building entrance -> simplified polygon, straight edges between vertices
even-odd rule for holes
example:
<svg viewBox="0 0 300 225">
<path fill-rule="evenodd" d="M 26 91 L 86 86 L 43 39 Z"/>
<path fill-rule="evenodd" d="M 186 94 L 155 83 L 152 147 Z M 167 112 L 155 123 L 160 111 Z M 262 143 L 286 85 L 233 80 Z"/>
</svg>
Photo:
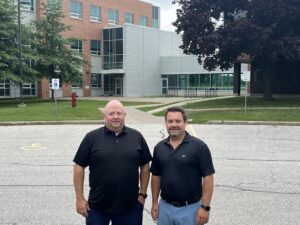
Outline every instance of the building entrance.
<svg viewBox="0 0 300 225">
<path fill-rule="evenodd" d="M 104 95 L 115 96 L 123 96 L 123 74 L 104 74 Z"/>
</svg>

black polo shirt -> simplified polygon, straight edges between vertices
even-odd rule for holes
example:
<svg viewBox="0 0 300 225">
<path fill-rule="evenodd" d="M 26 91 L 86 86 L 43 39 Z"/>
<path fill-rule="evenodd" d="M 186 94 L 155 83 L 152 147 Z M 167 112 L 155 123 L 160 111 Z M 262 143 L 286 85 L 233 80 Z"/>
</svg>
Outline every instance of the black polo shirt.
<svg viewBox="0 0 300 225">
<path fill-rule="evenodd" d="M 186 131 L 186 135 L 181 144 L 174 150 L 169 142 L 169 138 L 163 140 L 156 145 L 154 149 L 153 159 L 151 169 L 152 174 L 161 177 L 161 197 L 169 201 L 188 201 L 201 199 L 202 193 L 202 177 L 213 174 L 215 172 L 210 151 L 205 143 L 199 139 L 189 135 Z"/>
<path fill-rule="evenodd" d="M 123 212 L 129 209 L 136 203 L 139 191 L 139 166 L 146 164 L 152 159 L 149 149 L 146 142 L 141 133 L 131 128 L 125 127 L 117 137 L 113 131 L 111 131 L 105 127 L 100 128 L 90 132 L 86 135 L 81 143 L 73 161 L 77 164 L 83 167 L 89 166 L 89 180 L 90 190 L 88 202 L 91 207 L 104 212 L 115 213 Z"/>
</svg>

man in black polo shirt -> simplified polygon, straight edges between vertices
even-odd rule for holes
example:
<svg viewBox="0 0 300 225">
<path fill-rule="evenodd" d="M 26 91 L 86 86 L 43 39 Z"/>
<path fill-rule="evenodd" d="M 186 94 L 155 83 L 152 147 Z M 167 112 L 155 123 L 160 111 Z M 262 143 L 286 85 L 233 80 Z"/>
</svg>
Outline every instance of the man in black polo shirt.
<svg viewBox="0 0 300 225">
<path fill-rule="evenodd" d="M 125 126 L 125 113 L 123 105 L 118 100 L 112 100 L 105 106 L 104 113 L 105 126 L 90 132 L 85 136 L 80 145 L 74 159 L 75 164 L 74 169 L 74 183 L 76 195 L 76 208 L 77 212 L 86 218 L 86 225 L 108 225 L 111 221 L 113 225 L 142 225 L 142 217 L 144 201 L 147 196 L 146 192 L 150 176 L 149 163 L 152 158 L 146 142 L 141 133 L 135 130 Z M 89 168 L 89 183 L 90 189 L 88 201 L 84 198 L 84 172 L 87 165 Z"/>
<path fill-rule="evenodd" d="M 201 140 L 190 135 L 185 131 L 186 123 L 186 116 L 183 109 L 177 107 L 167 108 L 165 115 L 166 125 L 169 137 L 161 141 L 155 146 L 151 168 L 152 177 L 151 181 L 152 195 L 152 216 L 154 220 L 158 220 L 158 225 L 201 225 L 208 223 L 210 206 L 213 190 L 213 174 L 215 172 L 210 152 L 206 144 Z M 158 199 L 161 191 L 161 199 L 158 205 Z"/>
</svg>

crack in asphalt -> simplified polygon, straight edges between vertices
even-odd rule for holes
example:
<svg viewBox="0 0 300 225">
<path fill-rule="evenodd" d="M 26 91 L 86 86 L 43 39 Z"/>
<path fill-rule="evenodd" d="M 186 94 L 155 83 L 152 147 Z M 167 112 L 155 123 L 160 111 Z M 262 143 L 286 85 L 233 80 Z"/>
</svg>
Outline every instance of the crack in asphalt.
<svg viewBox="0 0 300 225">
<path fill-rule="evenodd" d="M 270 162 L 296 162 L 296 163 L 300 162 L 300 158 L 299 160 L 295 159 L 296 160 L 289 159 L 285 160 L 269 159 L 251 159 L 235 158 L 222 158 L 214 157 L 214 161 L 215 159 L 222 160 L 237 161 L 252 161 L 256 162 L 254 161 Z"/>
<path fill-rule="evenodd" d="M 238 187 L 239 185 L 234 186 L 226 185 L 215 185 L 215 189 L 219 188 L 220 187 L 228 188 L 232 189 L 236 189 L 242 191 L 248 192 L 265 193 L 273 194 L 290 195 L 300 195 L 300 192 L 282 192 L 276 191 L 260 190 L 252 189 L 248 188 L 244 188 Z"/>
</svg>

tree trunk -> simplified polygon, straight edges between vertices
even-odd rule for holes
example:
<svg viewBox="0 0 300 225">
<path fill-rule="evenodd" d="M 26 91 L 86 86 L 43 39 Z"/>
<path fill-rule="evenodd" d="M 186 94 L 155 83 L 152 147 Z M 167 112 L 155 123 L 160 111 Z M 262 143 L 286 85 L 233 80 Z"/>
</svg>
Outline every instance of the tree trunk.
<svg viewBox="0 0 300 225">
<path fill-rule="evenodd" d="M 272 91 L 272 72 L 269 70 L 264 69 L 263 72 L 263 84 L 264 82 L 263 98 L 265 100 L 273 100 Z"/>
</svg>

